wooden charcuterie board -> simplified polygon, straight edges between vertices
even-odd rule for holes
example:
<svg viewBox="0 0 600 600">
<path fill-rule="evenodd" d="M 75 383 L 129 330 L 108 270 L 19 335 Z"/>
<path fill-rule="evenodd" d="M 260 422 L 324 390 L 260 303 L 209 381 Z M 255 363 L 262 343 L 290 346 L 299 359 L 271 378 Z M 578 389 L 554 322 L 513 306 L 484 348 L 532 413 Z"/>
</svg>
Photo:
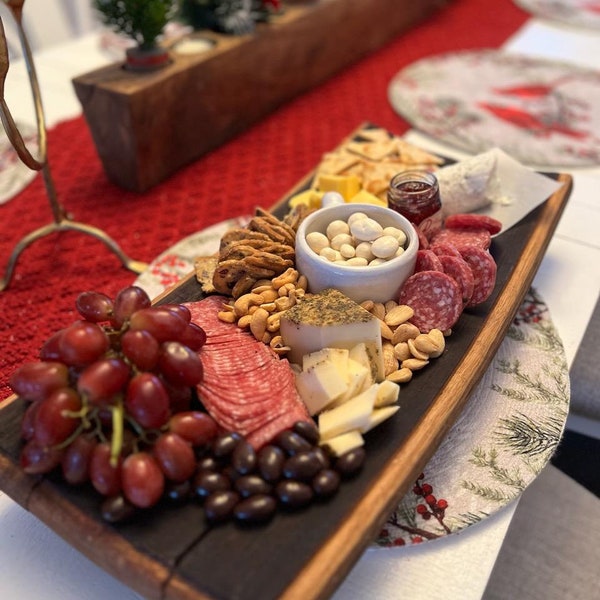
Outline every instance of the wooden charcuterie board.
<svg viewBox="0 0 600 600">
<path fill-rule="evenodd" d="M 0 406 L 0 488 L 94 562 L 147 598 L 177 600 L 223 599 L 324 598 L 333 593 L 420 472 L 462 410 L 471 393 L 489 365 L 536 272 L 571 192 L 572 178 L 566 174 L 554 174 L 563 187 L 513 227 L 495 238 L 490 249 L 498 264 L 497 286 L 488 302 L 463 314 L 449 339 L 446 354 L 402 388 L 400 412 L 366 436 L 367 459 L 363 470 L 356 478 L 344 483 L 335 498 L 295 513 L 278 513 L 270 523 L 256 527 L 243 527 L 230 523 L 209 529 L 205 523 L 201 506 L 192 503 L 177 507 L 160 505 L 117 527 L 104 523 L 98 514 L 99 498 L 90 488 L 72 488 L 51 477 L 41 478 L 25 476 L 18 467 L 20 423 L 26 404 L 14 396 Z M 192 273 L 159 298 L 157 302 L 187 302 L 202 298 L 202 291 Z M 287 197 L 272 209 L 281 216 L 287 211 Z M 307 186 L 309 175 L 294 191 Z"/>
</svg>

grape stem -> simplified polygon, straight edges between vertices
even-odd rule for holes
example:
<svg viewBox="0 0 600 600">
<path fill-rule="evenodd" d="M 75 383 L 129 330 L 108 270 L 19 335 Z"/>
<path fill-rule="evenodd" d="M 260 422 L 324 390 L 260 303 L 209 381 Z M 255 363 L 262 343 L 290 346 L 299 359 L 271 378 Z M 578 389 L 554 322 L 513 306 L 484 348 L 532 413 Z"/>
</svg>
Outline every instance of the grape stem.
<svg viewBox="0 0 600 600">
<path fill-rule="evenodd" d="M 122 399 L 119 399 L 116 404 L 111 407 L 112 415 L 112 433 L 111 442 L 110 465 L 114 468 L 117 466 L 122 449 L 123 443 L 124 417 L 124 408 Z"/>
</svg>

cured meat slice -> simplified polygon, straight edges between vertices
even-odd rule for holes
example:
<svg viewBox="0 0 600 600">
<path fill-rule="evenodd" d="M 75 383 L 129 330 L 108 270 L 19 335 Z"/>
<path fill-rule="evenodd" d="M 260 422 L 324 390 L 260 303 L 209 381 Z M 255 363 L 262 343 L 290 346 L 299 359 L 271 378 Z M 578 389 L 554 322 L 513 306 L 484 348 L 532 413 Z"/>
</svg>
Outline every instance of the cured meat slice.
<svg viewBox="0 0 600 600">
<path fill-rule="evenodd" d="M 219 320 L 217 314 L 226 298 L 218 296 L 211 296 L 201 301 L 187 304 L 192 316 L 192 322 L 202 326 L 207 335 L 207 341 L 200 352 L 204 370 L 204 379 L 197 387 L 200 398 L 206 409 L 222 428 L 229 431 L 236 431 L 245 436 L 255 448 L 259 448 L 282 430 L 291 427 L 296 421 L 303 420 L 312 421 L 296 389 L 294 375 L 288 361 L 280 358 L 267 346 L 233 324 L 225 323 Z"/>
<path fill-rule="evenodd" d="M 419 249 L 427 249 L 429 246 L 429 241 L 424 232 L 418 227 L 414 226 L 415 230 L 416 230 L 419 242 Z"/>
<path fill-rule="evenodd" d="M 484 229 L 456 229 L 443 229 L 435 235 L 431 241 L 431 245 L 447 243 L 453 245 L 460 251 L 466 247 L 477 247 L 487 251 L 491 244 L 491 236 L 488 230 Z"/>
<path fill-rule="evenodd" d="M 435 253 L 438 257 L 445 255 L 450 256 L 461 257 L 459 250 L 453 244 L 436 242 L 429 247 L 430 250 Z"/>
<path fill-rule="evenodd" d="M 474 279 L 474 289 L 470 300 L 467 306 L 475 306 L 480 304 L 489 298 L 495 286 L 496 280 L 497 266 L 494 259 L 490 253 L 479 248 L 475 247 L 468 247 L 460 250 L 464 259 L 470 267 L 472 271 Z"/>
<path fill-rule="evenodd" d="M 452 277 L 460 286 L 462 293 L 463 305 L 468 304 L 472 297 L 474 289 L 474 278 L 472 270 L 467 262 L 460 256 L 440 255 L 439 259 L 444 272 Z"/>
<path fill-rule="evenodd" d="M 431 270 L 434 271 L 443 271 L 442 265 L 438 257 L 435 253 L 428 249 L 424 250 L 418 250 L 417 253 L 416 261 L 414 270 L 415 272 Z"/>
<path fill-rule="evenodd" d="M 443 331 L 447 330 L 454 326 L 461 314 L 463 307 L 462 292 L 457 282 L 450 276 L 440 271 L 421 271 L 410 276 L 402 286 L 399 296 L 399 304 L 406 304 L 413 308 L 414 314 L 410 321 L 423 333 L 427 333 L 432 329 L 437 328 Z"/>
<path fill-rule="evenodd" d="M 496 219 L 489 216 L 470 213 L 456 213 L 445 218 L 444 225 L 446 229 L 486 229 L 492 236 L 500 232 L 502 228 L 502 223 Z"/>
</svg>

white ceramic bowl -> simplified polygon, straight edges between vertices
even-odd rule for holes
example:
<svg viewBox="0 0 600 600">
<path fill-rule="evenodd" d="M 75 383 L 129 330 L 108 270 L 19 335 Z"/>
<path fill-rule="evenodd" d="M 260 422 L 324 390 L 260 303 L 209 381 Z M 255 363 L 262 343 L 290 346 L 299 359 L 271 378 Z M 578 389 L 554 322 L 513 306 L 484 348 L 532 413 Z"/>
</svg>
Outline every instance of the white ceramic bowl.
<svg viewBox="0 0 600 600">
<path fill-rule="evenodd" d="M 399 290 L 406 279 L 413 273 L 419 244 L 418 237 L 413 226 L 406 218 L 389 208 L 366 204 L 346 203 L 319 209 L 307 216 L 298 228 L 296 239 L 296 266 L 299 272 L 307 277 L 309 291 L 315 293 L 327 288 L 335 288 L 357 302 L 368 300 L 383 302 L 397 298 Z M 314 252 L 309 246 L 306 240 L 307 234 L 316 231 L 325 233 L 327 225 L 338 218 L 345 221 L 355 212 L 363 212 L 380 223 L 383 227 L 393 226 L 405 232 L 407 239 L 404 253 L 382 264 L 374 266 L 351 266 L 329 262 Z"/>
</svg>

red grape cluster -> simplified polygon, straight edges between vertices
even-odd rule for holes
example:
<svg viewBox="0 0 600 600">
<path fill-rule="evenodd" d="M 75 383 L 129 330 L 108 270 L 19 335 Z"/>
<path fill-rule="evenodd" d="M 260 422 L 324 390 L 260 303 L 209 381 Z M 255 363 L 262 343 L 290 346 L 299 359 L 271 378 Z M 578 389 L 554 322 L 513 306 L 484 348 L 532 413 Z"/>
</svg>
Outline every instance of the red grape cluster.
<svg viewBox="0 0 600 600">
<path fill-rule="evenodd" d="M 131 286 L 121 290 L 113 299 L 99 292 L 84 292 L 77 297 L 76 308 L 81 318 L 50 337 L 40 351 L 40 361 L 25 364 L 12 375 L 10 384 L 13 391 L 29 403 L 22 422 L 21 433 L 25 441 L 20 458 L 21 465 L 28 474 L 40 474 L 59 469 L 67 483 L 78 485 L 89 481 L 99 493 L 110 498 L 121 497 L 132 506 L 144 508 L 154 505 L 162 496 L 166 485 L 188 480 L 196 468 L 194 447 L 206 444 L 217 435 L 217 425 L 209 415 L 192 410 L 193 389 L 203 378 L 202 364 L 198 353 L 206 341 L 205 330 L 192 322 L 189 310 L 183 305 L 152 306 L 148 295 L 139 287 Z"/>
</svg>

